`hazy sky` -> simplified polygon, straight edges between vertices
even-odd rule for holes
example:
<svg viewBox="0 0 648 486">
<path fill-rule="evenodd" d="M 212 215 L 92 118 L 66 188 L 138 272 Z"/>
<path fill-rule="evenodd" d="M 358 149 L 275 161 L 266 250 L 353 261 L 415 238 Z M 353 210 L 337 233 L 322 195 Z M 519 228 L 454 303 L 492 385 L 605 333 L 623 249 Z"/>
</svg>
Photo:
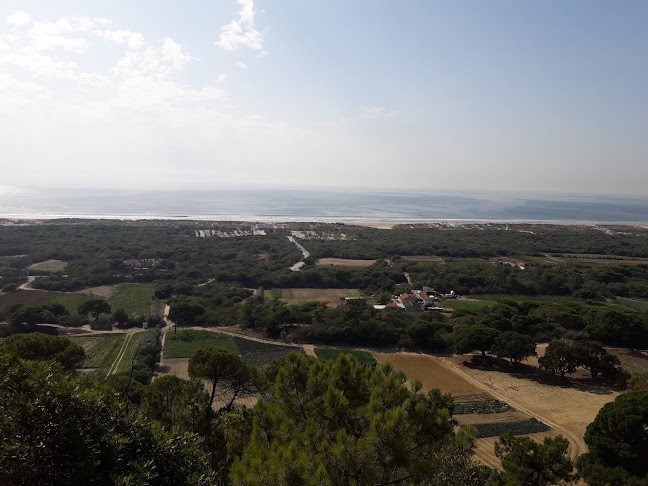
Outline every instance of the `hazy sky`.
<svg viewBox="0 0 648 486">
<path fill-rule="evenodd" d="M 0 4 L 0 184 L 43 187 L 203 188 L 229 186 L 322 187 L 404 190 L 503 190 L 648 195 L 648 1 L 553 0 L 531 1 L 335 0 L 99 1 L 3 0 Z"/>
</svg>

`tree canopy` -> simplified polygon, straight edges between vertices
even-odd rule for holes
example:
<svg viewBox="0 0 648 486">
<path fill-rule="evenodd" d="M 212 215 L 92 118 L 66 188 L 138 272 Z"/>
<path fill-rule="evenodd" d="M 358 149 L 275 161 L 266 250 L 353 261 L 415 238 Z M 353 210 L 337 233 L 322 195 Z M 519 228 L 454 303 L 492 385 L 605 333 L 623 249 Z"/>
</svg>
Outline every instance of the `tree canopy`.
<svg viewBox="0 0 648 486">
<path fill-rule="evenodd" d="M 417 382 L 411 390 L 405 384 L 406 376 L 387 365 L 377 368 L 362 365 L 351 355 L 340 355 L 335 362 L 325 362 L 291 352 L 273 364 L 266 375 L 270 383 L 266 399 L 260 400 L 251 412 L 252 432 L 231 470 L 232 485 L 296 484 L 313 485 L 354 484 L 359 486 L 397 484 L 420 485 L 485 485 L 491 471 L 474 463 L 471 458 L 472 442 L 465 432 L 455 433 L 452 417 L 452 398 L 436 390 L 424 394 Z"/>
<path fill-rule="evenodd" d="M 85 353 L 83 348 L 69 339 L 64 337 L 52 336 L 40 333 L 27 333 L 25 334 L 16 334 L 8 337 L 0 343 L 0 353 L 5 353 L 14 355 L 24 359 L 44 361 L 49 360 L 57 361 L 64 369 L 75 369 L 85 358 Z"/>
</svg>

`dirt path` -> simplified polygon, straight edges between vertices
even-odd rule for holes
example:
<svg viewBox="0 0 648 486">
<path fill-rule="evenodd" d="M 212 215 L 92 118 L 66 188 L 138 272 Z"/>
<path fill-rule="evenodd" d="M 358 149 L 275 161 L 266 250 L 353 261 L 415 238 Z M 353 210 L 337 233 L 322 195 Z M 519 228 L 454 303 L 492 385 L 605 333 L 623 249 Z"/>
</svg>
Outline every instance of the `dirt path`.
<svg viewBox="0 0 648 486">
<path fill-rule="evenodd" d="M 404 275 L 409 285 L 412 286 L 412 281 L 409 273 L 405 272 L 404 271 Z"/>
<path fill-rule="evenodd" d="M 115 373 L 124 355 L 130 341 L 132 337 L 132 333 L 128 333 L 126 337 L 115 360 L 108 371 L 107 376 Z"/>
<path fill-rule="evenodd" d="M 195 285 L 198 287 L 204 286 L 214 281 L 216 279 L 212 278 L 210 279 L 209 279 L 205 282 Z"/>
<path fill-rule="evenodd" d="M 303 347 L 305 354 L 309 356 L 317 357 L 315 353 L 315 349 L 314 345 L 311 345 L 305 344 Z"/>
<path fill-rule="evenodd" d="M 299 243 L 296 240 L 293 236 L 287 236 L 288 240 L 297 246 L 302 253 L 302 259 L 291 267 L 290 268 L 291 271 L 300 271 L 305 264 L 304 259 L 309 257 L 310 253 Z"/>
</svg>

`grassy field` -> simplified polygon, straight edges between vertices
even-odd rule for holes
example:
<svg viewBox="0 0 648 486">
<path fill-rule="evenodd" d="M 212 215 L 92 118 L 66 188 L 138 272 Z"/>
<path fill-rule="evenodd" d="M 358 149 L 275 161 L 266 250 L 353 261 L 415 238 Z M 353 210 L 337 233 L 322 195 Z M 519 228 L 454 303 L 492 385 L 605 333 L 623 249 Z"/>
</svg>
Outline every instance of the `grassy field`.
<svg viewBox="0 0 648 486">
<path fill-rule="evenodd" d="M 283 296 L 282 291 L 281 289 L 272 289 L 270 290 L 264 290 L 264 298 L 269 299 L 276 298 L 280 298 Z"/>
<path fill-rule="evenodd" d="M 463 309 L 472 310 L 485 309 L 489 309 L 493 307 L 497 302 L 490 300 L 461 300 L 454 299 L 450 300 L 445 300 L 440 303 L 441 307 L 451 308 L 455 310 Z"/>
<path fill-rule="evenodd" d="M 0 265 L 3 265 L 11 261 L 11 260 L 16 257 L 10 256 L 0 256 Z"/>
<path fill-rule="evenodd" d="M 105 376 L 108 370 L 116 358 L 123 343 L 126 337 L 126 334 L 114 334 L 97 338 L 94 342 L 89 344 L 86 350 L 86 359 L 81 367 L 86 369 L 91 368 L 96 369 Z M 74 341 L 75 337 L 69 337 Z"/>
<path fill-rule="evenodd" d="M 217 347 L 238 353 L 238 349 L 232 337 L 221 333 L 201 330 L 181 330 L 175 334 L 171 331 L 167 332 L 164 349 L 164 358 L 188 358 L 198 350 L 207 347 Z"/>
<path fill-rule="evenodd" d="M 60 294 L 51 300 L 51 303 L 57 303 L 62 305 L 72 314 L 77 314 L 77 310 L 80 305 L 84 302 L 91 299 L 96 297 L 90 295 L 79 293 L 66 293 L 64 294 Z"/>
<path fill-rule="evenodd" d="M 420 263 L 443 263 L 443 259 L 437 256 L 414 255 L 412 256 L 402 256 L 403 260 L 415 262 Z"/>
<path fill-rule="evenodd" d="M 636 300 L 623 298 L 619 298 L 615 303 L 621 306 L 644 312 L 648 311 L 648 301 Z"/>
<path fill-rule="evenodd" d="M 52 301 L 52 299 L 60 295 L 58 292 L 45 291 L 39 290 L 20 290 L 20 289 L 1 295 L 0 296 L 0 310 L 14 304 L 22 304 L 26 306 L 33 306 L 43 304 Z"/>
<path fill-rule="evenodd" d="M 364 351 L 343 350 L 339 349 L 331 349 L 315 348 L 315 353 L 318 358 L 325 360 L 335 360 L 341 354 L 350 354 L 356 357 L 360 363 L 367 364 L 373 364 L 377 363 L 377 362 L 371 353 Z"/>
<path fill-rule="evenodd" d="M 132 334 L 125 351 L 124 354 L 115 371 L 115 374 L 122 372 L 129 372 L 132 362 L 132 360 L 141 342 L 146 333 L 145 331 L 143 331 Z"/>
<path fill-rule="evenodd" d="M 120 308 L 125 310 L 128 314 L 147 314 L 151 312 L 153 300 L 152 300 L 155 284 L 123 284 L 118 286 L 114 295 L 110 300 L 111 307 L 115 310 Z"/>
</svg>

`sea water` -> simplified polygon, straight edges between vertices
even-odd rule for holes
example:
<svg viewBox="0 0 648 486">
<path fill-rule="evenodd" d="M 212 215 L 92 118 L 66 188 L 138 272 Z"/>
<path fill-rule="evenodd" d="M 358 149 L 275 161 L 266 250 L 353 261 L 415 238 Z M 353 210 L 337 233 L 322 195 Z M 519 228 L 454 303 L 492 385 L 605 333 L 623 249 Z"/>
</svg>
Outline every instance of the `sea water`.
<svg viewBox="0 0 648 486">
<path fill-rule="evenodd" d="M 504 222 L 601 223 L 626 223 L 645 224 L 648 220 L 648 198 L 576 196 L 562 195 L 535 196 L 507 193 L 432 193 L 358 192 L 325 190 L 237 189 L 183 191 L 159 191 L 30 189 L 0 185 L 0 217 L 27 219 L 78 218 L 136 219 L 172 219 L 246 221 L 399 222 L 452 221 L 481 222 L 485 221 Z"/>
</svg>

